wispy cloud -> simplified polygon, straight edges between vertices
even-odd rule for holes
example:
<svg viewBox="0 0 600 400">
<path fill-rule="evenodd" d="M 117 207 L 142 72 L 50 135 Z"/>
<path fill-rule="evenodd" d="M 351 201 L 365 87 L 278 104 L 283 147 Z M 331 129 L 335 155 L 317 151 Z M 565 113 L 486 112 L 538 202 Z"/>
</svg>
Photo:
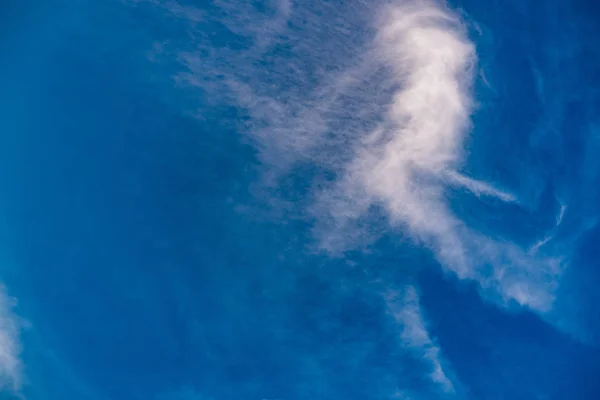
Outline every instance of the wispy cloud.
<svg viewBox="0 0 600 400">
<path fill-rule="evenodd" d="M 551 306 L 556 278 L 560 272 L 559 261 L 550 259 L 534 259 L 516 245 L 490 237 L 474 230 L 452 212 L 445 194 L 449 186 L 461 186 L 478 196 L 492 196 L 504 202 L 516 202 L 515 196 L 460 174 L 459 169 L 464 160 L 463 147 L 469 128 L 473 102 L 470 88 L 476 63 L 475 47 L 468 39 L 465 29 L 458 17 L 436 3 L 423 1 L 401 3 L 383 9 L 372 51 L 390 73 L 388 84 L 397 87 L 389 104 L 385 106 L 382 121 L 356 149 L 355 157 L 345 166 L 344 179 L 339 181 L 334 189 L 337 202 L 330 209 L 334 221 L 343 225 L 359 211 L 346 211 L 358 205 L 363 210 L 375 204 L 384 208 L 391 224 L 410 233 L 416 241 L 432 249 L 443 266 L 461 278 L 475 280 L 486 290 L 490 289 L 499 292 L 501 302 L 514 301 L 538 310 L 545 310 Z"/>
<path fill-rule="evenodd" d="M 412 353 L 427 363 L 430 370 L 429 376 L 432 382 L 439 386 L 442 391 L 446 393 L 455 393 L 455 388 L 453 382 L 448 376 L 443 366 L 444 362 L 442 357 L 440 348 L 433 341 L 427 329 L 420 303 L 419 295 L 416 289 L 412 286 L 408 286 L 401 292 L 396 292 L 388 293 L 386 297 L 388 310 L 395 321 L 401 328 L 401 340 L 404 346 L 408 347 Z"/>
<path fill-rule="evenodd" d="M 247 114 L 243 127 L 259 149 L 266 183 L 274 185 L 297 164 L 311 164 L 328 176 L 314 186 L 303 204 L 310 203 L 305 212 L 306 217 L 315 222 L 315 234 L 322 248 L 335 254 L 377 236 L 382 228 L 373 231 L 369 218 L 375 208 L 385 213 L 389 227 L 411 237 L 417 243 L 431 250 L 444 269 L 460 278 L 477 282 L 485 296 L 502 304 L 516 303 L 544 313 L 552 307 L 556 287 L 563 268 L 561 259 L 548 256 L 496 235 L 493 231 L 481 231 L 471 226 L 453 211 L 447 193 L 454 188 L 462 189 L 478 197 L 492 197 L 514 206 L 519 204 L 518 196 L 484 181 L 474 179 L 462 173 L 466 160 L 464 145 L 470 130 L 474 101 L 471 88 L 477 73 L 476 46 L 470 41 L 464 21 L 442 3 L 431 0 L 394 1 L 321 2 L 272 2 L 270 12 L 260 12 L 252 6 L 222 1 L 215 3 L 223 10 L 197 30 L 193 48 L 185 47 L 177 54 L 188 70 L 177 76 L 178 81 L 201 89 L 206 101 L 231 103 Z M 205 32 L 211 23 L 228 27 L 235 44 L 215 43 Z"/>
<path fill-rule="evenodd" d="M 287 1 L 275 2 L 269 18 L 247 5 L 240 9 L 228 2 L 218 2 L 223 11 L 217 19 L 246 44 L 239 49 L 214 45 L 209 38 L 199 36 L 194 49 L 182 51 L 179 56 L 189 71 L 178 76 L 179 81 L 202 88 L 210 101 L 230 101 L 249 114 L 245 127 L 259 149 L 269 183 L 274 184 L 297 163 L 308 163 L 329 172 L 334 178 L 316 185 L 311 192 L 312 204 L 305 212 L 316 222 L 315 232 L 323 249 L 338 253 L 374 235 L 361 224 L 375 206 L 383 210 L 391 227 L 411 236 L 416 242 L 431 249 L 444 268 L 461 278 L 478 281 L 484 292 L 503 303 L 514 302 L 543 312 L 551 307 L 562 260 L 547 257 L 495 236 L 492 232 L 480 232 L 470 226 L 452 211 L 447 195 L 449 188 L 461 188 L 478 197 L 494 197 L 501 202 L 518 204 L 518 196 L 460 173 L 465 162 L 464 143 L 471 126 L 470 116 L 473 111 L 472 82 L 477 73 L 477 54 L 462 20 L 442 3 L 426 0 L 408 0 L 392 2 L 360 2 L 332 7 L 320 1 L 304 5 Z"/>
<path fill-rule="evenodd" d="M 322 175 L 308 184 L 308 194 L 301 200 L 303 216 L 313 224 L 313 232 L 320 249 L 335 255 L 377 239 L 382 231 L 393 231 L 430 250 L 445 272 L 476 283 L 485 298 L 504 306 L 516 304 L 544 314 L 552 308 L 564 260 L 547 254 L 544 247 L 554 235 L 546 231 L 534 246 L 510 240 L 488 227 L 474 227 L 456 212 L 450 194 L 457 190 L 479 199 L 494 198 L 496 207 L 520 207 L 519 194 L 488 181 L 467 176 L 466 142 L 472 127 L 471 116 L 476 106 L 472 86 L 480 72 L 475 44 L 470 40 L 466 22 L 443 2 L 431 0 L 286 1 L 268 1 L 266 13 L 249 3 L 220 0 L 213 2 L 220 12 L 191 11 L 167 1 L 170 15 L 186 18 L 198 26 L 191 36 L 194 43 L 169 43 L 184 68 L 174 78 L 201 98 L 200 103 L 233 105 L 242 116 L 240 128 L 257 148 L 263 169 L 263 184 L 276 186 L 299 165 L 308 165 Z M 408 287 L 388 296 L 388 308 L 401 330 L 399 341 L 429 365 L 429 379 L 448 395 L 458 389 L 440 349 L 429 334 L 415 287 Z M 556 217 L 556 227 L 561 226 L 567 208 L 563 206 Z M 216 39 L 207 32 L 225 27 L 227 32 Z"/>
<path fill-rule="evenodd" d="M 21 350 L 20 333 L 23 323 L 13 312 L 13 309 L 16 304 L 16 300 L 8 296 L 4 287 L 0 285 L 0 390 L 9 391 L 15 393 L 19 392 L 23 383 L 23 364 L 20 357 Z"/>
</svg>

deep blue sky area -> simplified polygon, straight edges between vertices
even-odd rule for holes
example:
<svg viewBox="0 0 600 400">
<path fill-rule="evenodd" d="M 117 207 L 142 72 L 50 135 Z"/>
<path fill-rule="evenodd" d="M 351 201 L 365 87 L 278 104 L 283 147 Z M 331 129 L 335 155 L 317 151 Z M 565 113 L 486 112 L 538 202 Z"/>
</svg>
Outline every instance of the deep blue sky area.
<svg viewBox="0 0 600 400">
<path fill-rule="evenodd" d="M 600 227 L 600 45 L 600 8 L 591 1 L 527 0 L 400 1 L 318 0 L 193 0 L 8 1 L 0 2 L 0 379 L 0 399 L 57 400 L 383 400 L 488 399 L 591 400 L 600 398 Z"/>
</svg>

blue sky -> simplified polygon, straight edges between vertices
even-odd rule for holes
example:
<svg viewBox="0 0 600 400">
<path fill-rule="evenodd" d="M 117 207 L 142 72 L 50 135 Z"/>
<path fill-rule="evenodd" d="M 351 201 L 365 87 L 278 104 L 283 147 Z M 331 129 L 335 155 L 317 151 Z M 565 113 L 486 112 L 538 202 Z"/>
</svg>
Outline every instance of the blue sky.
<svg viewBox="0 0 600 400">
<path fill-rule="evenodd" d="M 215 1 L 150 0 L 23 2 L 9 0 L 0 5 L 1 97 L 0 118 L 1 249 L 0 288 L 0 399 L 302 400 L 335 399 L 594 399 L 600 397 L 600 333 L 598 244 L 600 119 L 599 9 L 587 1 L 545 1 L 311 0 Z"/>
</svg>

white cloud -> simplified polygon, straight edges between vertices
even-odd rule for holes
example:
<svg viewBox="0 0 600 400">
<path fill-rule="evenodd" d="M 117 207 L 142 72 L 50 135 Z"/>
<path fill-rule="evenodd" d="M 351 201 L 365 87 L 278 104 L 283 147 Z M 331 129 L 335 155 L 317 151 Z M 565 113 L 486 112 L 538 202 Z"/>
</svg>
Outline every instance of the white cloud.
<svg viewBox="0 0 600 400">
<path fill-rule="evenodd" d="M 20 358 L 21 346 L 19 338 L 20 333 L 23 323 L 13 312 L 16 301 L 8 296 L 4 287 L 0 285 L 0 390 L 9 391 L 16 393 L 21 389 L 22 383 L 23 364 Z"/>
<path fill-rule="evenodd" d="M 414 287 L 409 286 L 404 289 L 403 293 L 391 293 L 386 296 L 388 309 L 391 315 L 401 328 L 401 342 L 410 349 L 412 353 L 424 360 L 429 366 L 430 371 L 429 376 L 432 382 L 439 386 L 445 393 L 453 393 L 455 390 L 454 385 L 444 370 L 442 363 L 443 363 L 440 349 L 431 338 L 427 329 L 421 309 L 419 295 Z"/>
<path fill-rule="evenodd" d="M 475 47 L 468 39 L 461 21 L 452 13 L 432 1 L 401 2 L 383 9 L 371 54 L 391 72 L 387 84 L 397 88 L 390 102 L 385 106 L 382 120 L 356 148 L 355 156 L 345 167 L 344 178 L 338 182 L 332 192 L 325 191 L 332 222 L 344 228 L 334 233 L 344 232 L 349 222 L 374 204 L 383 207 L 391 224 L 410 233 L 416 241 L 431 248 L 442 265 L 460 278 L 478 281 L 485 291 L 497 291 L 502 303 L 513 301 L 543 312 L 552 305 L 556 280 L 560 272 L 560 260 L 532 257 L 516 245 L 489 237 L 470 228 L 451 211 L 445 195 L 448 186 L 461 186 L 478 196 L 493 196 L 504 202 L 516 202 L 515 196 L 497 189 L 489 184 L 463 176 L 458 172 L 464 157 L 463 146 L 469 128 L 473 102 L 470 89 L 476 60 Z"/>
<path fill-rule="evenodd" d="M 296 1 L 272 1 L 269 12 L 261 13 L 248 3 L 218 1 L 223 13 L 201 21 L 193 46 L 184 44 L 178 55 L 186 70 L 176 76 L 178 82 L 202 93 L 204 102 L 233 104 L 246 118 L 240 127 L 257 147 L 263 167 L 265 185 L 275 185 L 298 164 L 309 164 L 329 177 L 312 184 L 309 196 L 302 202 L 307 219 L 315 222 L 314 232 L 321 248 L 335 254 L 377 238 L 386 229 L 390 229 L 429 249 L 446 271 L 461 279 L 475 281 L 486 298 L 504 306 L 513 303 L 544 313 L 551 309 L 564 261 L 545 255 L 543 250 L 551 235 L 529 248 L 498 236 L 491 228 L 484 231 L 474 227 L 454 212 L 447 193 L 458 188 L 478 197 L 497 198 L 497 206 L 519 207 L 518 195 L 464 174 L 467 157 L 464 147 L 470 131 L 475 101 L 471 87 L 478 74 L 476 48 L 469 38 L 464 21 L 441 2 L 425 0 L 357 0 L 352 2 Z M 411 287 L 388 299 L 390 312 L 402 327 L 401 341 L 430 365 L 430 379 L 447 394 L 456 389 L 441 352 L 427 331 L 416 290 Z M 208 25 L 214 22 L 227 27 L 236 39 L 236 43 L 213 43 Z M 386 216 L 385 228 L 369 218 L 381 212 Z M 567 209 L 561 208 L 555 223 L 560 225 Z"/>
<path fill-rule="evenodd" d="M 213 44 L 210 37 L 199 33 L 194 48 L 181 52 L 180 57 L 189 70 L 178 76 L 179 81 L 201 88 L 211 102 L 231 102 L 250 117 L 244 127 L 260 151 L 266 183 L 275 185 L 296 163 L 308 163 L 328 172 L 336 179 L 321 182 L 312 188 L 312 204 L 306 212 L 316 224 L 315 232 L 323 249 L 338 252 L 378 236 L 365 221 L 374 207 L 383 210 L 391 227 L 431 250 L 444 268 L 461 278 L 477 281 L 487 296 L 505 304 L 513 301 L 539 311 L 551 309 L 558 278 L 562 270 L 561 261 L 495 236 L 493 232 L 481 232 L 471 227 L 452 211 L 446 195 L 451 187 L 463 188 L 478 197 L 491 196 L 503 202 L 518 204 L 517 196 L 461 174 L 461 167 L 467 162 L 463 147 L 471 126 L 470 116 L 473 110 L 472 82 L 476 74 L 477 58 L 475 46 L 469 39 L 463 21 L 442 3 L 425 0 L 376 1 L 337 2 L 334 8 L 329 2 L 273 2 L 270 13 L 262 13 L 250 6 L 218 1 L 224 13 L 215 18 L 241 39 L 241 48 Z"/>
</svg>

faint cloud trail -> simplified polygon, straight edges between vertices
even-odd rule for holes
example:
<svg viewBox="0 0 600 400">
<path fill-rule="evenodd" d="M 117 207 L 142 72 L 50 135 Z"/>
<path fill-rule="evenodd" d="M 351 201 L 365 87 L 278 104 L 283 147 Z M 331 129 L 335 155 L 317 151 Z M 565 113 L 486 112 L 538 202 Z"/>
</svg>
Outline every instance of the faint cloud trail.
<svg viewBox="0 0 600 400">
<path fill-rule="evenodd" d="M 441 349 L 434 342 L 429 334 L 420 304 L 419 294 L 414 286 L 408 286 L 404 288 L 402 293 L 391 292 L 387 294 L 386 301 L 389 313 L 401 328 L 401 340 L 404 346 L 408 347 L 412 353 L 429 364 L 430 371 L 429 376 L 432 382 L 439 386 L 443 392 L 451 394 L 455 392 L 454 385 L 452 381 L 447 375 L 442 365 L 445 362 L 442 360 Z"/>
<path fill-rule="evenodd" d="M 23 323 L 13 312 L 16 300 L 7 295 L 5 287 L 0 284 L 0 389 L 14 393 L 18 393 L 21 389 L 23 382 L 23 364 L 20 357 L 21 349 L 21 344 L 19 339 L 20 333 Z"/>
</svg>

